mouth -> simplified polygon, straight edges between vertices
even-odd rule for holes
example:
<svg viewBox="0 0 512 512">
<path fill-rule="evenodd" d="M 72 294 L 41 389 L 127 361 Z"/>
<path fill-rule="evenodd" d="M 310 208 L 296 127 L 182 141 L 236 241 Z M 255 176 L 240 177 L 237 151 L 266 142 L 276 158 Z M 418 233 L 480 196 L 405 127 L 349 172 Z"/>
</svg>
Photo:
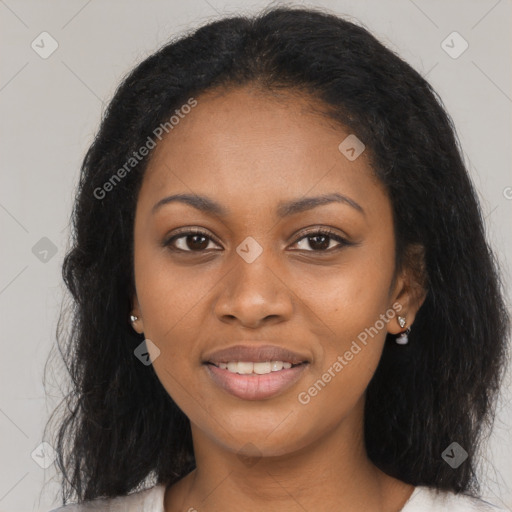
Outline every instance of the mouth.
<svg viewBox="0 0 512 512">
<path fill-rule="evenodd" d="M 202 362 L 209 376 L 215 385 L 231 395 L 244 400 L 262 400 L 271 398 L 283 393 L 296 383 L 301 377 L 310 364 L 310 360 L 305 356 L 277 346 L 267 345 L 263 346 L 245 345 L 239 345 L 215 352 L 205 358 Z"/>
</svg>

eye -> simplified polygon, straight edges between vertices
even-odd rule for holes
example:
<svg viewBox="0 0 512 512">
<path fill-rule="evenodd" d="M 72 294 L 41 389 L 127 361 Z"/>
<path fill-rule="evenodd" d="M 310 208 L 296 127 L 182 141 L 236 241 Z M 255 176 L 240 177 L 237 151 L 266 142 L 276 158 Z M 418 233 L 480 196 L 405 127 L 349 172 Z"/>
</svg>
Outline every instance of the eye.
<svg viewBox="0 0 512 512">
<path fill-rule="evenodd" d="M 337 250 L 344 246 L 353 245 L 338 234 L 328 229 L 318 229 L 307 233 L 295 242 L 295 244 L 299 244 L 303 240 L 308 240 L 308 244 L 313 250 L 307 252 L 329 252 Z M 329 247 L 332 241 L 338 242 L 338 247 Z"/>
<path fill-rule="evenodd" d="M 163 245 L 170 248 L 175 251 L 190 252 L 203 252 L 208 249 L 209 241 L 213 241 L 212 237 L 202 230 L 194 229 L 189 229 L 173 236 L 165 241 L 164 241 Z M 175 242 L 179 242 L 179 244 L 175 244 Z"/>
</svg>

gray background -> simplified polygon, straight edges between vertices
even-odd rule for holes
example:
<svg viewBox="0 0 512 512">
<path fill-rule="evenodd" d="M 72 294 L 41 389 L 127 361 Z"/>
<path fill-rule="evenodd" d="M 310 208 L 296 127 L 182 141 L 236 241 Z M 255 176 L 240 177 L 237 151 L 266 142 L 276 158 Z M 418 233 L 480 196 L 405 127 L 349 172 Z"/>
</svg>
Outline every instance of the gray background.
<svg viewBox="0 0 512 512">
<path fill-rule="evenodd" d="M 173 35 L 224 14 L 256 11 L 269 3 L 215 0 L 165 1 L 131 1 L 68 0 L 42 1 L 0 0 L 0 34 L 2 49 L 0 68 L 1 152 L 0 226 L 1 232 L 0 302 L 2 355 L 0 365 L 0 511 L 48 510 L 58 505 L 58 482 L 51 460 L 51 449 L 42 452 L 43 428 L 49 415 L 62 398 L 64 371 L 58 360 L 47 370 L 46 392 L 43 386 L 44 368 L 50 349 L 55 344 L 55 331 L 64 290 L 59 273 L 67 243 L 69 216 L 81 161 L 96 131 L 104 108 L 124 74 Z M 356 19 L 424 75 L 439 93 L 456 126 L 468 167 L 480 195 L 489 236 L 503 267 L 508 294 L 510 298 L 511 214 L 512 207 L 511 144 L 511 26 L 512 2 L 508 0 L 469 0 L 324 1 L 294 4 L 321 6 Z M 483 458 L 485 492 L 490 501 L 512 508 L 512 413 L 509 375 L 500 404 L 495 429 Z M 457 59 L 447 54 L 441 43 L 455 30 L 470 44 Z M 31 47 L 32 41 L 47 52 L 51 42 L 39 35 L 46 30 L 58 43 L 58 49 L 45 60 Z M 461 39 L 447 39 L 453 53 L 462 49 Z"/>
</svg>

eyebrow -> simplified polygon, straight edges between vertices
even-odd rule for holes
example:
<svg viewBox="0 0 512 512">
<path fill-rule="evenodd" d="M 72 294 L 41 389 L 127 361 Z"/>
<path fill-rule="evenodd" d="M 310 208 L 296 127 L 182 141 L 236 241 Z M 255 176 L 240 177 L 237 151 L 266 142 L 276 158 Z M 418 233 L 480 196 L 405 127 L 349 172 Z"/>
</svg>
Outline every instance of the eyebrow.
<svg viewBox="0 0 512 512">
<path fill-rule="evenodd" d="M 352 199 L 339 193 L 332 193 L 319 196 L 302 198 L 285 202 L 281 201 L 278 205 L 277 210 L 278 217 L 283 218 L 312 209 L 319 206 L 329 204 L 335 202 L 346 204 L 350 206 L 364 215 L 366 215 L 364 209 L 356 202 Z M 152 211 L 153 214 L 162 207 L 173 202 L 179 202 L 187 204 L 204 213 L 221 217 L 225 217 L 230 213 L 225 207 L 208 197 L 195 194 L 176 194 L 164 198 L 160 200 L 153 206 Z"/>
</svg>

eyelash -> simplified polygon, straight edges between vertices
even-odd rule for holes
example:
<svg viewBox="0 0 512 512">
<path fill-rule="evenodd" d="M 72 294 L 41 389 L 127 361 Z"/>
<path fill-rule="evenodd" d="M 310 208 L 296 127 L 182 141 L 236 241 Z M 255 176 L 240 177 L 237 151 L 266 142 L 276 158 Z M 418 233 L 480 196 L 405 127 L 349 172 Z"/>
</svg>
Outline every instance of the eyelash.
<svg viewBox="0 0 512 512">
<path fill-rule="evenodd" d="M 322 250 L 306 250 L 306 252 L 325 253 L 330 253 L 346 246 L 353 245 L 344 238 L 327 228 L 320 228 L 315 230 L 304 233 L 295 241 L 293 245 L 306 238 L 311 238 L 318 235 L 322 235 L 341 243 L 338 247 Z M 163 247 L 170 247 L 174 252 L 192 253 L 201 254 L 208 251 L 206 250 L 195 251 L 179 249 L 172 246 L 173 242 L 178 239 L 194 235 L 202 235 L 218 244 L 218 242 L 207 233 L 198 229 L 191 228 L 191 229 L 176 234 L 163 242 Z"/>
</svg>

